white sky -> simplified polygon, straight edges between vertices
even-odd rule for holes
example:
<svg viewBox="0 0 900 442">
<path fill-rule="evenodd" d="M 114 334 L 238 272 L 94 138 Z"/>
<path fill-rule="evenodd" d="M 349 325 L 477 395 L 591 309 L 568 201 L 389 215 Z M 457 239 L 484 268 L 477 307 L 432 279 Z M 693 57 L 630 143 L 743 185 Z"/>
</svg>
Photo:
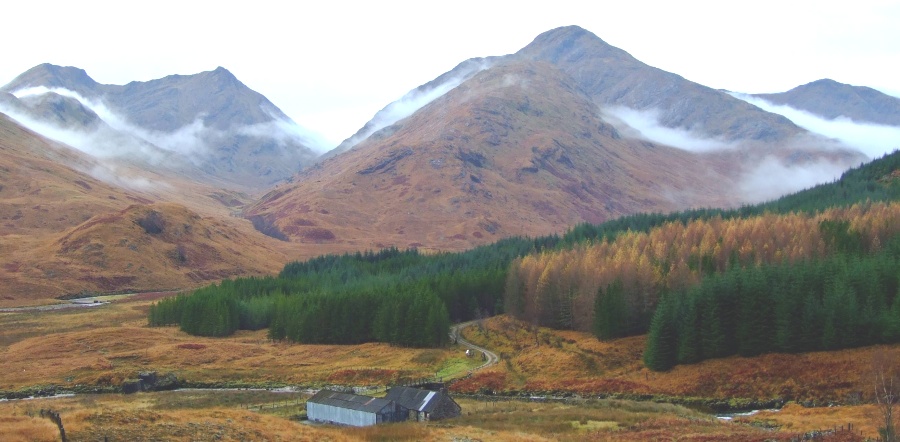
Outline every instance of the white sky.
<svg viewBox="0 0 900 442">
<path fill-rule="evenodd" d="M 97 82 L 115 84 L 154 79 L 173 74 L 191 74 L 224 66 L 247 85 L 266 96 L 299 124 L 320 133 L 335 144 L 354 133 L 383 106 L 470 57 L 509 54 L 530 43 L 539 33 L 564 25 L 579 25 L 646 63 L 711 87 L 751 93 L 783 91 L 822 78 L 872 87 L 900 97 L 900 1 L 867 0 L 843 1 L 772 0 L 736 1 L 580 1 L 556 0 L 549 2 L 466 0 L 439 3 L 416 1 L 339 1 L 295 2 L 256 0 L 247 2 L 167 1 L 132 2 L 74 1 L 12 2 L 4 4 L 0 40 L 3 44 L 0 85 L 41 62 L 82 67 Z"/>
</svg>

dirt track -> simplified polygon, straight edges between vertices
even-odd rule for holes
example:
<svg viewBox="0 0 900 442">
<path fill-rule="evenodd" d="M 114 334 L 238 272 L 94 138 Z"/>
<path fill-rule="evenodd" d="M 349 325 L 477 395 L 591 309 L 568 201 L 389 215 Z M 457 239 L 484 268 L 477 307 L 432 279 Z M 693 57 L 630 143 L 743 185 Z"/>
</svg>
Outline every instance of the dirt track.
<svg viewBox="0 0 900 442">
<path fill-rule="evenodd" d="M 499 360 L 499 356 L 495 353 L 474 344 L 464 339 L 461 335 L 462 330 L 474 324 L 474 321 L 470 321 L 451 326 L 451 330 L 450 333 L 451 339 L 456 338 L 458 343 L 477 352 L 482 352 L 486 357 L 485 363 L 471 371 L 479 370 L 496 364 Z"/>
</svg>

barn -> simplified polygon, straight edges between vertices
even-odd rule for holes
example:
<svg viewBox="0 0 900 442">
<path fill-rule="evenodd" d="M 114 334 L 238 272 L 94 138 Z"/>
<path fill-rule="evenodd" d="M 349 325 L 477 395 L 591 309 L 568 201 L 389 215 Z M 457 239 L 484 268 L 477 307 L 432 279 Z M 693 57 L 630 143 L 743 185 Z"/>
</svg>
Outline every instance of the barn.
<svg viewBox="0 0 900 442">
<path fill-rule="evenodd" d="M 455 417 L 461 415 L 461 408 L 449 395 L 445 388 L 435 391 L 409 387 L 393 387 L 387 393 L 384 399 L 396 402 L 401 408 L 408 409 L 410 420 L 423 421 L 437 420 Z"/>
<path fill-rule="evenodd" d="M 392 400 L 358 395 L 327 390 L 321 390 L 307 401 L 307 419 L 313 421 L 352 426 L 368 426 L 388 422 L 394 422 L 406 420 L 409 412 Z"/>
</svg>

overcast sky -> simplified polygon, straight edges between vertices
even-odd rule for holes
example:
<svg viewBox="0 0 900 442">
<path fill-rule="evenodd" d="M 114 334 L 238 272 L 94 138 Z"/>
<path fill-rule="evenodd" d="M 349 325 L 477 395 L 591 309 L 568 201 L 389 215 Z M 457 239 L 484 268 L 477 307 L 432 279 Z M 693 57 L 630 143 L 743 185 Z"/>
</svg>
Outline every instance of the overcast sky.
<svg viewBox="0 0 900 442">
<path fill-rule="evenodd" d="M 766 0 L 742 1 L 582 1 L 506 2 L 485 0 L 441 2 L 362 1 L 294 2 L 256 0 L 248 2 L 214 2 L 180 0 L 138 2 L 54 1 L 4 3 L 0 40 L 3 44 L 0 84 L 5 84 L 23 71 L 43 62 L 80 67 L 99 83 L 117 84 L 154 79 L 173 74 L 191 74 L 224 66 L 251 88 L 266 96 L 299 124 L 318 132 L 336 144 L 359 129 L 375 112 L 409 90 L 436 77 L 467 58 L 512 53 L 531 42 L 540 33 L 559 26 L 579 25 L 646 63 L 711 87 L 751 93 L 783 91 L 822 78 L 872 87 L 900 97 L 900 1 L 856 0 L 851 2 Z"/>
</svg>

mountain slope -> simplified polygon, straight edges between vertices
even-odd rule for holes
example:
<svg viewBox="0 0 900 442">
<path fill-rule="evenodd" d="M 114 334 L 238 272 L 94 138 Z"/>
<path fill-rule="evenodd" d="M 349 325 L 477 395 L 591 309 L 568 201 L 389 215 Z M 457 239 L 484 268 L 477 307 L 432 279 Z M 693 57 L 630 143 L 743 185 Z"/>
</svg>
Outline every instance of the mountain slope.
<svg viewBox="0 0 900 442">
<path fill-rule="evenodd" d="M 70 66 L 61 66 L 45 63 L 34 67 L 21 74 L 4 86 L 0 90 L 8 92 L 34 87 L 59 88 L 77 92 L 85 96 L 92 95 L 103 86 L 95 81 L 82 69 Z"/>
<path fill-rule="evenodd" d="M 36 119 L 61 127 L 74 127 L 84 130 L 96 129 L 102 121 L 96 113 L 76 99 L 51 92 L 45 94 L 23 97 L 19 106 Z M 9 95 L 14 99 L 16 97 Z"/>
<path fill-rule="evenodd" d="M 93 114 L 99 114 L 105 123 L 119 132 L 118 139 L 132 138 L 120 150 L 119 156 L 133 156 L 146 150 L 145 144 L 154 145 L 153 149 L 171 152 L 178 156 L 161 162 L 152 156 L 144 159 L 144 168 L 151 170 L 173 169 L 177 173 L 183 173 L 186 165 L 198 168 L 196 178 L 205 182 L 255 189 L 265 188 L 292 175 L 311 162 L 317 155 L 309 148 L 312 138 L 262 95 L 248 88 L 223 67 L 193 75 L 176 75 L 145 82 L 132 82 L 125 85 L 105 85 L 96 83 L 81 69 L 42 64 L 23 73 L 0 90 L 15 94 L 30 111 L 28 115 L 42 122 L 55 124 L 60 130 L 86 129 L 66 122 L 79 120 L 70 108 L 68 120 L 44 119 L 46 112 L 35 108 L 45 96 L 55 93 L 76 101 L 84 107 L 82 120 L 91 119 Z"/>
<path fill-rule="evenodd" d="M 113 291 L 174 289 L 188 288 L 234 276 L 270 275 L 282 266 L 286 258 L 271 248 L 267 238 L 217 219 L 202 216 L 180 205 L 165 203 L 149 205 L 136 204 L 119 211 L 99 214 L 71 229 L 33 241 L 28 248 L 22 248 L 2 258 L 3 266 L 0 276 L 4 289 L 4 300 L 23 302 L 79 293 L 103 293 Z"/>
<path fill-rule="evenodd" d="M 390 244 L 406 247 L 421 246 L 458 249 L 516 234 L 543 234 L 560 231 L 583 219 L 596 222 L 623 214 L 649 210 L 671 210 L 704 202 L 727 203 L 718 185 L 729 179 L 713 171 L 705 160 L 687 152 L 664 146 L 621 138 L 615 128 L 600 120 L 591 101 L 571 78 L 547 63 L 524 60 L 502 63 L 477 74 L 397 124 L 390 134 L 369 138 L 355 148 L 303 172 L 292 184 L 278 187 L 245 211 L 245 215 L 270 224 L 293 241 L 356 244 L 360 249 Z"/>
<path fill-rule="evenodd" d="M 900 99 L 885 94 L 867 87 L 854 86 L 837 82 L 829 79 L 822 79 L 803 85 L 799 86 L 786 92 L 769 94 L 756 94 L 755 96 L 775 104 L 785 105 L 821 116 L 827 119 L 834 119 L 840 117 L 845 117 L 857 122 L 864 122 L 885 125 L 900 126 Z"/>
<path fill-rule="evenodd" d="M 486 58 L 473 58 L 464 61 L 449 71 L 426 83 L 410 91 L 400 99 L 389 104 L 377 112 L 374 117 L 355 133 L 325 155 L 326 158 L 342 153 L 350 149 L 360 142 L 371 136 L 382 138 L 388 136 L 398 128 L 393 125 L 418 109 L 454 88 L 480 71 L 489 67 L 502 57 L 488 57 Z"/>
<path fill-rule="evenodd" d="M 520 57 L 550 62 L 574 78 L 578 84 L 600 107 L 619 106 L 645 111 L 658 111 L 659 123 L 665 127 L 689 130 L 703 137 L 734 141 L 738 140 L 783 141 L 804 131 L 782 116 L 765 112 L 727 94 L 687 80 L 680 76 L 644 64 L 626 52 L 608 44 L 590 32 L 577 26 L 567 26 L 548 31 L 536 37 L 534 41 L 515 54 Z"/>
<path fill-rule="evenodd" d="M 202 186 L 188 181 L 165 181 L 153 174 L 123 165 L 109 170 L 93 158 L 69 147 L 43 138 L 0 113 L 0 288 L 0 305 L 15 305 L 83 291 L 100 292 L 115 290 L 187 287 L 235 275 L 270 274 L 278 270 L 286 259 L 277 242 L 256 232 L 248 221 L 228 215 L 246 200 L 247 196 Z M 155 211 L 163 228 L 161 232 L 149 233 L 139 223 Z M 105 180 L 92 177 L 101 173 L 114 175 Z"/>
<path fill-rule="evenodd" d="M 624 108 L 642 113 L 644 117 L 663 127 L 687 131 L 695 137 L 724 142 L 784 142 L 807 132 L 781 115 L 766 112 L 728 94 L 690 81 L 679 76 L 642 63 L 623 50 L 612 46 L 590 32 L 577 26 L 566 26 L 542 33 L 528 45 L 514 54 L 503 56 L 468 60 L 430 82 L 411 91 L 402 99 L 388 105 L 354 135 L 327 155 L 333 155 L 347 150 L 368 135 L 382 136 L 372 128 L 383 127 L 380 123 L 391 108 L 409 106 L 409 97 L 418 96 L 424 92 L 452 86 L 451 80 L 463 78 L 463 74 L 472 75 L 474 65 L 484 69 L 494 63 L 518 59 L 548 62 L 573 78 L 580 89 L 586 93 L 603 112 L 615 116 Z M 396 129 L 389 125 L 384 130 L 389 132 Z"/>
</svg>

